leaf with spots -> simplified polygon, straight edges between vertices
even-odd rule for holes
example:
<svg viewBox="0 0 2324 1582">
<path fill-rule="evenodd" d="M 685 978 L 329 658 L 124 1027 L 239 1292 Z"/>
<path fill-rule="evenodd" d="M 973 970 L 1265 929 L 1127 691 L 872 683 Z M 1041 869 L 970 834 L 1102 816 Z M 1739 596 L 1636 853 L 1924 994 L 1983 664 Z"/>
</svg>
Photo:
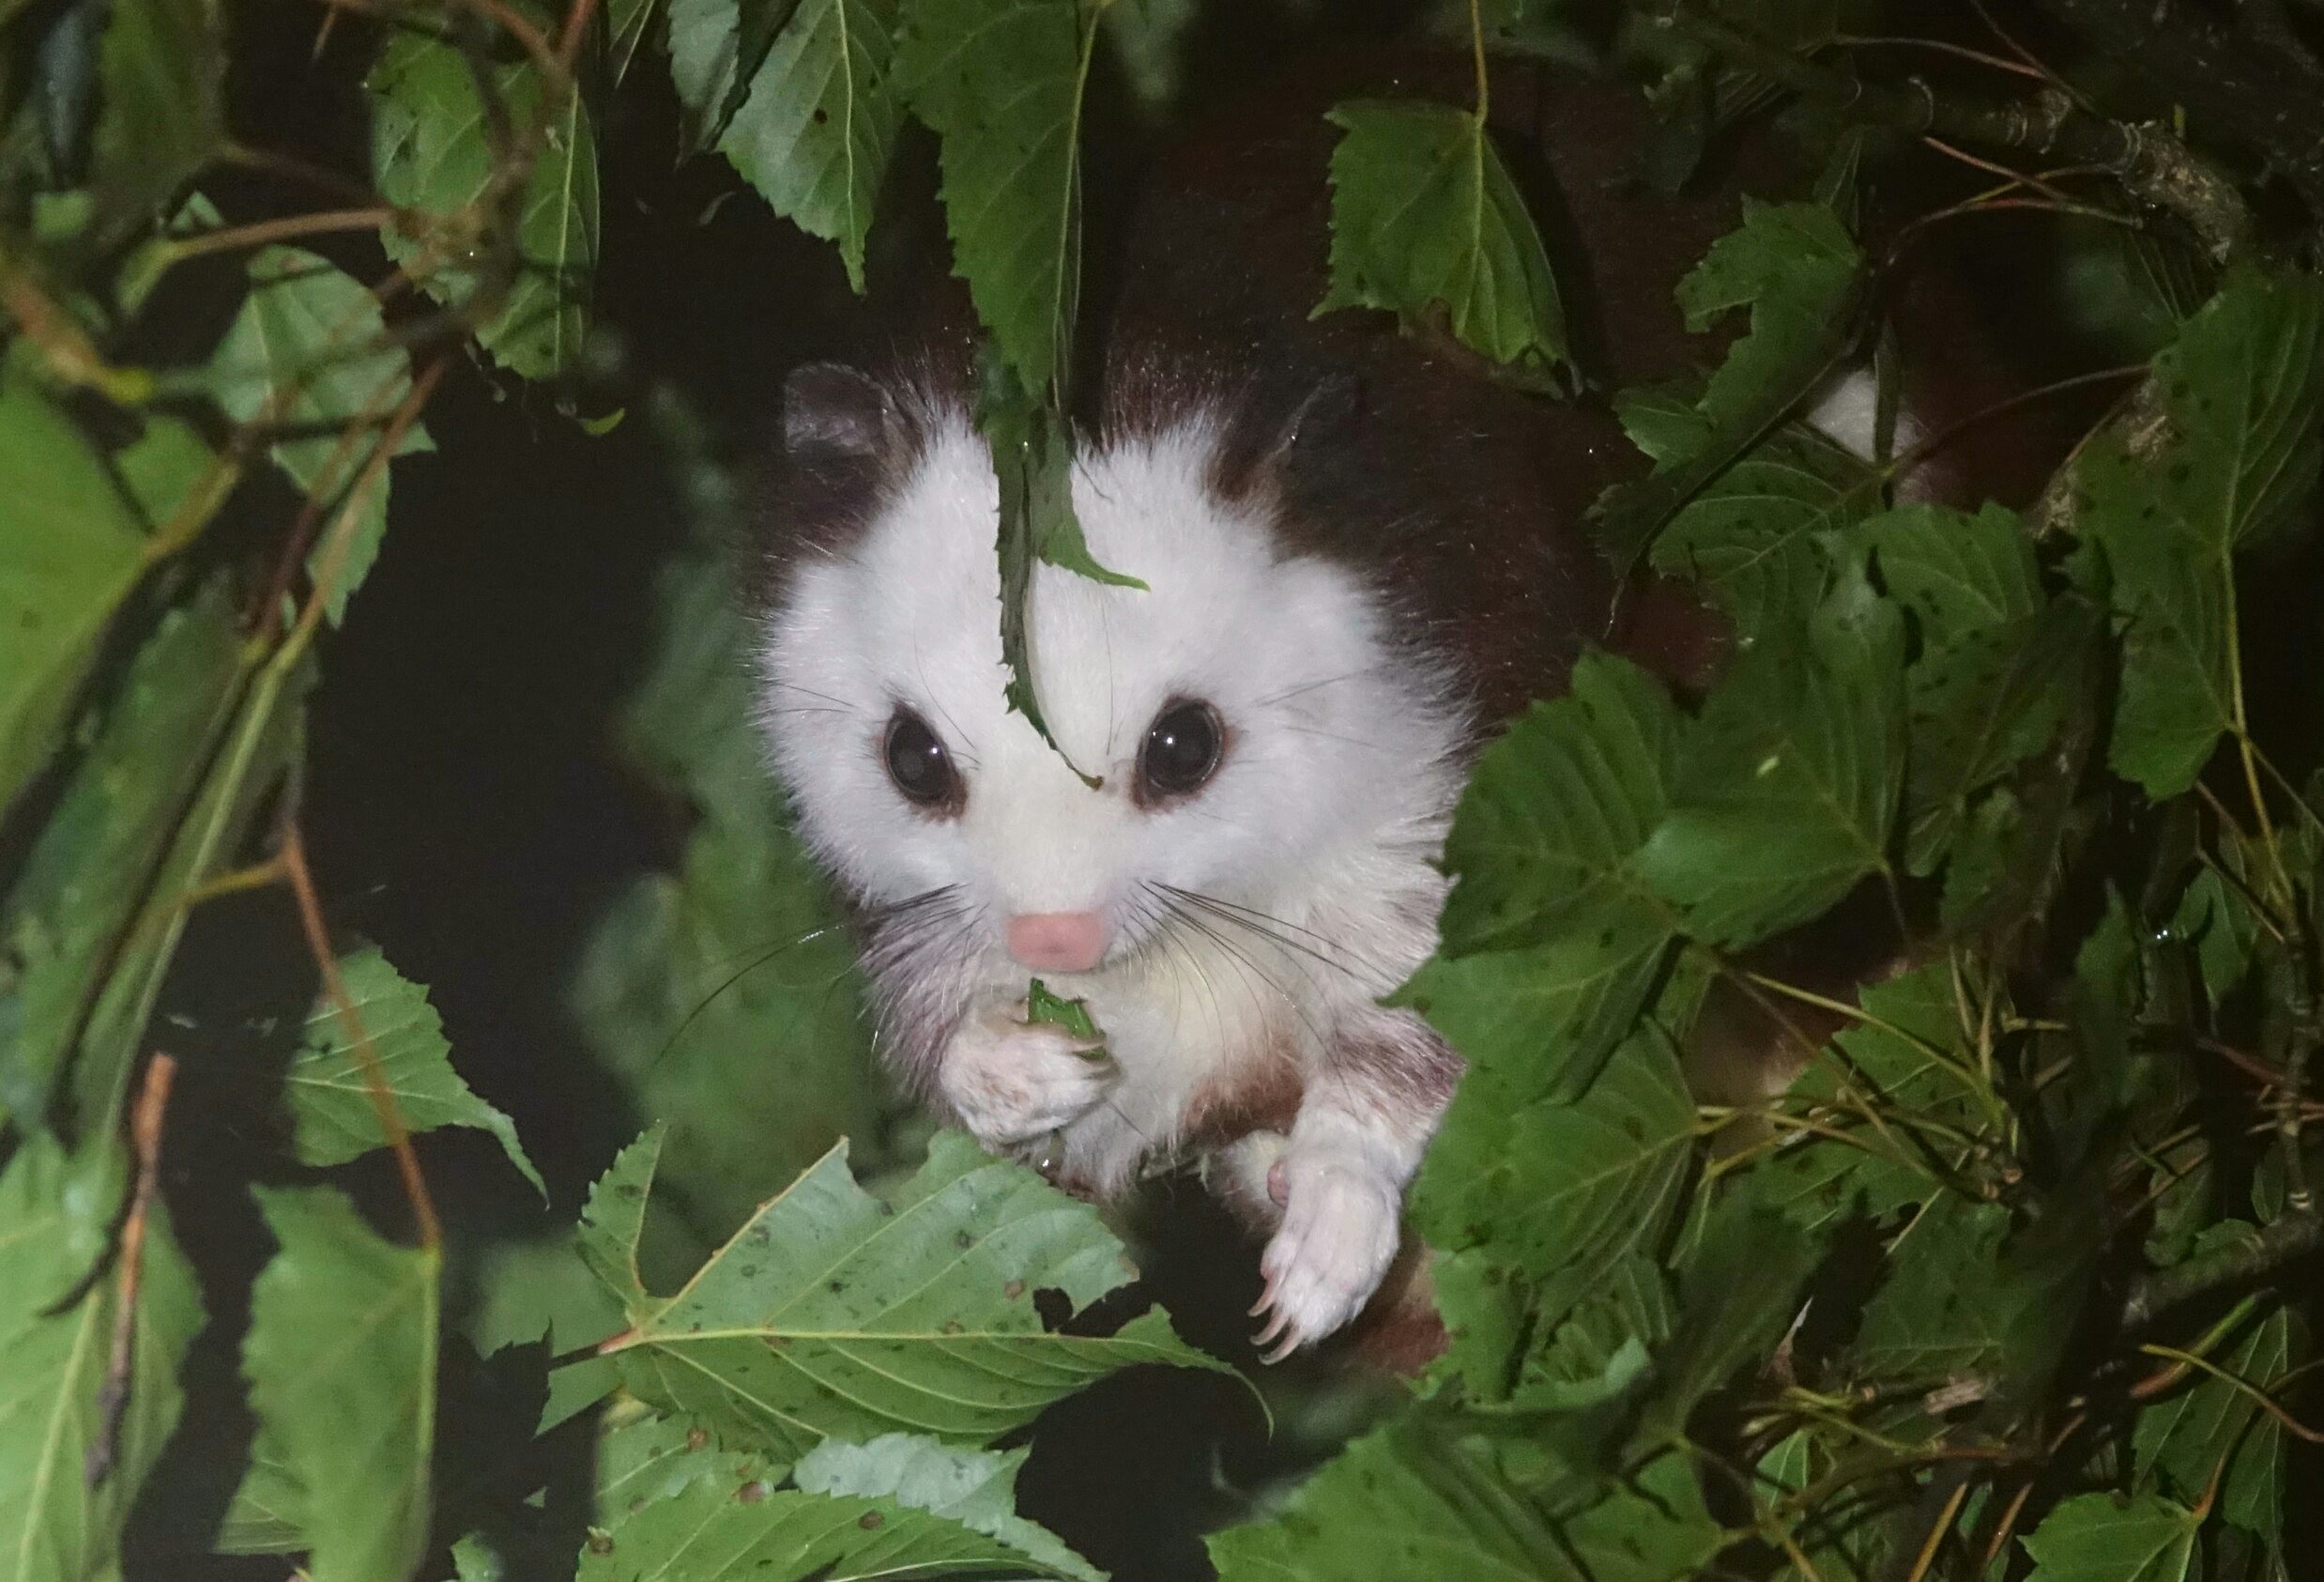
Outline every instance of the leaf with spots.
<svg viewBox="0 0 2324 1582">
<path fill-rule="evenodd" d="M 1057 1575 L 1101 1582 L 1103 1575 L 1045 1529 L 1016 1514 L 1016 1481 L 1029 1451 L 1023 1449 L 1003 1452 L 967 1450 L 900 1433 L 860 1444 L 829 1439 L 803 1457 L 794 1469 L 794 1481 L 802 1490 L 833 1496 L 887 1499 L 951 1520 L 998 1541 Z"/>
<path fill-rule="evenodd" d="M 826 1436 L 865 1439 L 898 1430 L 979 1445 L 1031 1420 L 1042 1407 L 1121 1368 L 1144 1362 L 1224 1369 L 1180 1340 L 1162 1313 L 1146 1313 L 1108 1336 L 1066 1335 L 1047 1325 L 1036 1294 L 1059 1292 L 1059 1313 L 1081 1310 L 1133 1276 L 1121 1246 L 1090 1208 L 954 1133 L 940 1134 L 923 1169 L 888 1203 L 865 1193 L 848 1174 L 844 1143 L 763 1207 L 672 1297 L 652 1296 L 635 1279 L 636 1237 L 652 1167 L 652 1148 L 628 1151 L 590 1200 L 584 1254 L 624 1301 L 632 1327 L 606 1344 L 633 1392 L 667 1410 L 687 1412 L 727 1441 L 795 1459 Z"/>
<path fill-rule="evenodd" d="M 1567 358 L 1562 310 L 1544 244 L 1478 114 L 1424 100 L 1363 100 L 1341 102 L 1326 117 L 1343 131 L 1329 163 L 1332 195 L 1329 287 L 1315 313 L 1364 306 L 1396 313 L 1409 327 L 1441 314 L 1458 339 L 1495 362 L 1544 375 Z"/>
<path fill-rule="evenodd" d="M 520 1174 L 546 1197 L 546 1188 L 525 1152 L 508 1116 L 478 1098 L 454 1071 L 439 1019 L 421 987 L 403 978 L 376 949 L 362 949 L 343 959 L 341 968 L 350 1001 L 372 1044 L 380 1080 L 405 1127 L 415 1133 L 445 1126 L 466 1126 L 491 1132 Z M 300 1044 L 293 1054 L 283 1082 L 297 1156 L 311 1165 L 339 1164 L 387 1144 L 358 1043 L 350 1037 L 334 1000 L 325 995 L 311 1009 Z"/>
</svg>

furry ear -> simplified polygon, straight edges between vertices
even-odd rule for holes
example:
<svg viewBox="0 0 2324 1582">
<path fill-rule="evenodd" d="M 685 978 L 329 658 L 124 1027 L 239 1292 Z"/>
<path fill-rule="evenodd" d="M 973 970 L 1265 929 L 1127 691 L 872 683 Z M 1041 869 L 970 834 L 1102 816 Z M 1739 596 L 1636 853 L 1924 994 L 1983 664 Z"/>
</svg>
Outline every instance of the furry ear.
<svg viewBox="0 0 2324 1582">
<path fill-rule="evenodd" d="M 1364 404 L 1362 382 L 1353 374 L 1335 372 L 1288 384 L 1288 377 L 1262 377 L 1242 403 L 1220 447 L 1216 474 L 1216 484 L 1227 498 L 1238 497 L 1265 483 L 1281 483 L 1287 474 L 1316 456 L 1354 442 Z"/>
<path fill-rule="evenodd" d="M 783 435 L 786 450 L 794 455 L 818 452 L 868 460 L 885 453 L 896 437 L 896 414 L 894 403 L 883 386 L 858 370 L 836 363 L 810 363 L 793 370 L 784 383 Z"/>
</svg>

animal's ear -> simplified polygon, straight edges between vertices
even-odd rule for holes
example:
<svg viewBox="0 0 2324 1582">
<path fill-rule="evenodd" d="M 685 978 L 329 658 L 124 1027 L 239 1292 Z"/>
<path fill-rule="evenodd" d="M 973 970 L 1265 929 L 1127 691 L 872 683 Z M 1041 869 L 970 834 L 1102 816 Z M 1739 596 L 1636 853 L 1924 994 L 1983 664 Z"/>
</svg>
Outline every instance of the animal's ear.
<svg viewBox="0 0 2324 1582">
<path fill-rule="evenodd" d="M 1334 372 L 1292 382 L 1287 378 L 1262 378 L 1246 398 L 1220 450 L 1216 479 L 1222 493 L 1233 498 L 1263 484 L 1282 484 L 1290 475 L 1355 440 L 1365 396 L 1361 380 L 1351 373 Z"/>
<path fill-rule="evenodd" d="M 794 456 L 816 453 L 864 459 L 876 458 L 888 449 L 896 434 L 896 409 L 888 392 L 880 384 L 858 370 L 835 363 L 808 363 L 792 371 L 784 387 L 783 427 L 785 449 Z"/>
</svg>

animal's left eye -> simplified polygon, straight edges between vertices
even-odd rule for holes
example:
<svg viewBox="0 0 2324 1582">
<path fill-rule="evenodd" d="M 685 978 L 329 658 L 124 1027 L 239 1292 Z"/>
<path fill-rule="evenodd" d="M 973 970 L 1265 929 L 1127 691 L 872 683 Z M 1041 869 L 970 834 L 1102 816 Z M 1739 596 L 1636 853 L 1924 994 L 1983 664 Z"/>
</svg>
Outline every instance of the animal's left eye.
<svg viewBox="0 0 2324 1582">
<path fill-rule="evenodd" d="M 1167 705 L 1149 729 L 1139 763 L 1140 791 L 1150 799 L 1184 795 L 1199 789 L 1216 773 L 1222 752 L 1225 730 L 1216 711 L 1208 703 L 1185 699 Z"/>
</svg>

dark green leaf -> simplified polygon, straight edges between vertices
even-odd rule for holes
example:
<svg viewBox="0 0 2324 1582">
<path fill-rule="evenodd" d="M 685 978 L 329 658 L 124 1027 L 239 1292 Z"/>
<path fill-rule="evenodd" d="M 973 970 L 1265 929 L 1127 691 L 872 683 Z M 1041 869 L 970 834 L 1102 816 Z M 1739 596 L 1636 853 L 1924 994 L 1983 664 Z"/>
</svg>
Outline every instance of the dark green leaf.
<svg viewBox="0 0 2324 1582">
<path fill-rule="evenodd" d="M 2152 1497 L 2130 1499 L 2108 1494 L 2089 1494 L 2068 1499 L 2051 1512 L 2022 1542 L 2037 1564 L 2027 1582 L 2181 1582 L 2195 1570 L 2199 1521 L 2188 1509 Z"/>
<path fill-rule="evenodd" d="M 177 1373 L 204 1316 L 195 1280 L 159 1202 L 148 1219 L 130 1352 L 131 1382 L 105 1480 L 91 1486 L 87 1468 L 105 1428 L 101 1403 L 119 1293 L 107 1254 L 127 1188 L 125 1160 L 111 1138 L 94 1138 L 75 1159 L 50 1136 L 24 1137 L 0 1174 L 0 1573 L 19 1582 L 76 1582 L 113 1572 L 127 1513 L 177 1421 L 183 1400 Z"/>
<path fill-rule="evenodd" d="M 243 1359 L 264 1453 L 278 1461 L 307 1496 L 303 1515 L 311 1574 L 318 1582 L 390 1582 L 408 1574 L 420 1558 L 428 1530 L 439 1306 L 439 1257 L 434 1251 L 400 1249 L 375 1235 L 334 1189 L 254 1189 L 280 1250 L 254 1285 Z"/>
<path fill-rule="evenodd" d="M 599 240 L 599 192 L 594 132 L 587 106 L 577 90 L 551 103 L 536 66 L 526 60 L 489 69 L 512 131 L 541 126 L 539 154 L 506 216 L 514 233 L 502 236 L 501 216 L 482 212 L 495 193 L 502 157 L 467 60 L 458 49 L 423 32 L 402 32 L 391 40 L 366 81 L 374 98 L 373 166 L 381 197 L 457 236 L 480 223 L 486 226 L 488 268 L 468 262 L 473 251 L 391 224 L 382 233 L 389 255 L 400 264 L 419 269 L 421 286 L 440 300 L 494 311 L 471 328 L 495 360 L 525 378 L 550 378 L 569 372 L 581 350 Z M 504 297 L 487 303 L 475 300 L 485 286 L 504 284 L 496 276 L 501 249 L 509 249 Z"/>
<path fill-rule="evenodd" d="M 1414 100 L 1355 100 L 1338 104 L 1326 117 L 1344 131 L 1329 165 L 1332 194 L 1329 289 L 1315 312 L 1364 306 L 1395 312 L 1409 327 L 1443 313 L 1455 336 L 1493 361 L 1546 372 L 1567 358 L 1562 311 L 1544 245 L 1479 116 L 1454 107 Z"/>
<path fill-rule="evenodd" d="M 152 868 L 169 845 L 213 744 L 228 720 L 240 667 L 240 637 L 227 588 L 215 584 L 188 605 L 168 612 L 134 657 L 109 703 L 96 740 L 63 787 L 0 911 L 0 1102 L 32 1124 L 46 1114 L 54 1079 L 77 1043 L 124 934 L 146 901 Z"/>
<path fill-rule="evenodd" d="M 1068 1336 L 1045 1329 L 1031 1299 L 1035 1289 L 1058 1288 L 1079 1310 L 1131 1276 L 1121 1248 L 1089 1207 L 1063 1196 L 1020 1167 L 989 1158 L 959 1135 L 940 1135 L 927 1163 L 891 1205 L 869 1196 L 849 1177 L 843 1144 L 759 1212 L 672 1298 L 657 1298 L 634 1286 L 635 1219 L 650 1158 L 627 1153 L 593 1199 L 585 1254 L 625 1299 L 633 1326 L 613 1348 L 631 1390 L 666 1409 L 686 1411 L 739 1445 L 760 1445 L 789 1458 L 827 1435 L 862 1438 L 902 1428 L 957 1442 L 986 1440 L 1031 1419 L 1045 1405 L 1122 1367 L 1143 1362 L 1221 1367 L 1179 1340 L 1161 1313 L 1147 1313 L 1109 1337 Z"/>
<path fill-rule="evenodd" d="M 892 75 L 896 9 L 893 0 L 671 0 L 671 63 L 680 100 L 742 176 L 780 213 L 809 233 L 837 243 L 852 285 L 864 290 L 864 250 L 903 109 Z"/>
<path fill-rule="evenodd" d="M 1825 912 L 1867 875 L 1888 872 L 1887 847 L 1904 770 L 1902 653 L 1892 610 L 1874 606 L 1873 618 L 1861 624 L 1833 603 L 1807 643 L 1788 653 L 1761 649 L 1746 653 L 1709 699 L 1684 752 L 1674 808 L 1638 855 L 1641 871 L 1660 894 L 1686 908 L 1689 931 L 1704 939 L 1730 945 L 1750 943 Z"/>
<path fill-rule="evenodd" d="M 449 1044 L 424 990 L 401 977 L 376 949 L 363 949 L 342 959 L 341 969 L 349 999 L 370 1040 L 381 1081 L 405 1129 L 416 1133 L 445 1126 L 469 1126 L 492 1133 L 511 1162 L 545 1198 L 547 1190 L 524 1151 L 508 1116 L 477 1098 L 451 1067 Z M 302 1162 L 320 1166 L 343 1162 L 387 1144 L 359 1047 L 348 1036 L 335 1001 L 325 995 L 310 1011 L 304 1035 L 285 1074 L 285 1099 L 293 1120 L 295 1150 Z"/>
<path fill-rule="evenodd" d="M 0 365 L 0 495 L 8 500 L 9 527 L 0 537 L 0 815 L 4 815 L 58 743 L 112 617 L 145 568 L 145 537 L 137 518 L 86 438 L 35 383 L 29 361 L 18 356 Z"/>
<path fill-rule="evenodd" d="M 1641 1449 L 1680 1443 L 1696 1406 L 1742 1369 L 1762 1365 L 1799 1313 L 1801 1287 L 1825 1254 L 1825 1239 L 1751 1202 L 1748 1192 L 1736 1192 L 1717 1206 L 1683 1276 L 1679 1321 L 1667 1344 L 1657 1351 L 1655 1385 L 1631 1443 Z"/>
<path fill-rule="evenodd" d="M 1967 634 L 1990 630 L 2035 614 L 2044 603 L 2029 537 L 2016 515 L 1990 502 L 1977 515 L 1933 504 L 1902 505 L 1864 524 L 1859 537 L 1874 550 L 1884 584 L 1919 622 L 1924 650 L 1934 651 Z"/>
<path fill-rule="evenodd" d="M 1442 952 L 1453 956 L 1539 939 L 1561 929 L 1587 928 L 1608 908 L 1627 915 L 1641 898 L 1642 887 L 1627 863 L 1663 816 L 1676 767 L 1681 719 L 1659 682 L 1622 659 L 1593 653 L 1576 663 L 1567 698 L 1537 704 L 1486 752 L 1473 773 L 1446 843 L 1445 864 L 1457 881 L 1441 920 Z"/>
<path fill-rule="evenodd" d="M 967 281 L 978 315 L 1009 368 L 1035 404 L 1052 400 L 1064 379 L 1078 294 L 1081 246 L 1079 133 L 1094 23 L 1078 0 L 916 0 L 898 24 L 894 68 L 905 103 L 940 136 L 943 193 L 957 273 Z"/>
<path fill-rule="evenodd" d="M 222 86 L 226 61 L 217 0 L 115 0 L 111 6 L 99 59 L 100 105 L 92 145 L 91 177 L 106 203 L 145 220 L 207 161 L 225 131 Z"/>
</svg>

